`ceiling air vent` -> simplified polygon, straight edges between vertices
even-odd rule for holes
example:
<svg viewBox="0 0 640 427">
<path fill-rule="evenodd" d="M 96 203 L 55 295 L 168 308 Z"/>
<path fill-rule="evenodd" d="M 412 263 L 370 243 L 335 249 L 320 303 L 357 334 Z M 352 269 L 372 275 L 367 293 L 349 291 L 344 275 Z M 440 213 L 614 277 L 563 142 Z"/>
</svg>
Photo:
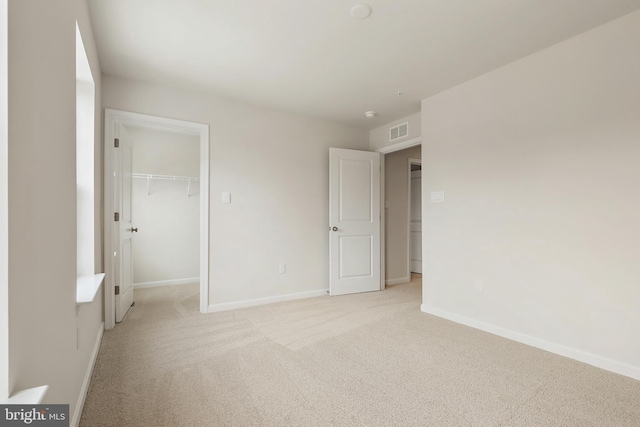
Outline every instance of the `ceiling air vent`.
<svg viewBox="0 0 640 427">
<path fill-rule="evenodd" d="M 390 128 L 390 141 L 393 141 L 407 136 L 408 134 L 408 122 L 406 122 Z"/>
</svg>

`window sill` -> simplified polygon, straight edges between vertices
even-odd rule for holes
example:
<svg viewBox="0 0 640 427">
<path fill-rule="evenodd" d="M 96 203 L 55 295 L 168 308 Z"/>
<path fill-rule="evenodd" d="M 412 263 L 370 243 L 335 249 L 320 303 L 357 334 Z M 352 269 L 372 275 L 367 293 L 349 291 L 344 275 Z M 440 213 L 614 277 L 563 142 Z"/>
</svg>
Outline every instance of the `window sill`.
<svg viewBox="0 0 640 427">
<path fill-rule="evenodd" d="M 48 385 L 33 388 L 20 391 L 14 394 L 3 403 L 4 404 L 34 405 L 40 404 L 42 401 L 49 387 Z"/>
<path fill-rule="evenodd" d="M 99 274 L 84 276 L 77 276 L 77 294 L 76 300 L 77 304 L 86 304 L 90 303 L 94 301 L 97 294 L 97 292 L 104 280 L 105 273 L 97 273 Z"/>
</svg>

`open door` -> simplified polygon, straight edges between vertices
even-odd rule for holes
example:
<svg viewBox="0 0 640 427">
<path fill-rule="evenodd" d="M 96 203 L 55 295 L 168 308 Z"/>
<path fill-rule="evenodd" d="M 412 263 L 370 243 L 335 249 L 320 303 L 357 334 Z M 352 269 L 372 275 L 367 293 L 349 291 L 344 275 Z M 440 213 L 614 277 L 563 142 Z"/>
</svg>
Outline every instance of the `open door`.
<svg viewBox="0 0 640 427">
<path fill-rule="evenodd" d="M 114 189 L 114 205 L 118 218 L 114 218 L 115 222 L 115 240 L 118 249 L 115 258 L 115 283 L 116 287 L 115 304 L 115 322 L 120 322 L 134 302 L 133 293 L 132 236 L 137 230 L 132 225 L 132 142 L 126 130 L 121 124 L 116 124 L 117 145 L 114 149 L 115 182 Z"/>
<path fill-rule="evenodd" d="M 381 257 L 380 202 L 380 153 L 330 148 L 330 222 L 329 226 L 330 240 L 330 295 L 337 295 L 381 290 L 381 270 L 380 261 Z"/>
</svg>

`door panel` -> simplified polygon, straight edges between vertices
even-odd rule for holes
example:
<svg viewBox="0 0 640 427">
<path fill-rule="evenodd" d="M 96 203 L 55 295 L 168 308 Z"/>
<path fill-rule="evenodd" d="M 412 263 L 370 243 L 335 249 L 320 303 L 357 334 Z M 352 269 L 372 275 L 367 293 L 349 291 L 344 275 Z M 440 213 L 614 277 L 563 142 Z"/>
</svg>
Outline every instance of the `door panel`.
<svg viewBox="0 0 640 427">
<path fill-rule="evenodd" d="M 340 279 L 360 277 L 370 277 L 372 273 L 373 246 L 371 236 L 338 236 L 340 243 Z"/>
<path fill-rule="evenodd" d="M 381 290 L 380 257 L 380 153 L 330 148 L 330 295 L 337 295 Z"/>
<path fill-rule="evenodd" d="M 340 193 L 340 221 L 371 221 L 372 210 L 371 208 L 372 190 L 371 186 L 372 174 L 370 161 L 355 160 L 340 158 L 340 185 L 339 189 Z"/>
<path fill-rule="evenodd" d="M 114 204 L 119 215 L 119 227 L 116 225 L 116 239 L 119 243 L 115 261 L 116 265 L 116 284 L 119 288 L 119 295 L 115 296 L 116 308 L 116 323 L 121 321 L 133 303 L 133 285 L 132 234 L 132 221 L 133 217 L 132 206 L 132 164 L 133 148 L 131 139 L 123 125 L 118 124 L 116 131 L 119 141 L 119 147 L 115 148 L 116 174 L 116 187 Z"/>
</svg>

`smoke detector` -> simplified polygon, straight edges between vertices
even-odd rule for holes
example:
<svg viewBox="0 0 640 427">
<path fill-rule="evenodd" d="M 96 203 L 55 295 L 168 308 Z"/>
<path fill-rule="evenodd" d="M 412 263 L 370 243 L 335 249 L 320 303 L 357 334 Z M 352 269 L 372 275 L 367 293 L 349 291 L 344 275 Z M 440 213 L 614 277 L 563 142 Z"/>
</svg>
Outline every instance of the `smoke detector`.
<svg viewBox="0 0 640 427">
<path fill-rule="evenodd" d="M 366 117 L 370 119 L 374 118 L 377 114 L 375 111 L 368 111 L 364 113 Z"/>
<path fill-rule="evenodd" d="M 351 16 L 356 19 L 364 19 L 370 16 L 372 9 L 369 5 L 365 4 L 357 4 L 351 8 Z"/>
</svg>

